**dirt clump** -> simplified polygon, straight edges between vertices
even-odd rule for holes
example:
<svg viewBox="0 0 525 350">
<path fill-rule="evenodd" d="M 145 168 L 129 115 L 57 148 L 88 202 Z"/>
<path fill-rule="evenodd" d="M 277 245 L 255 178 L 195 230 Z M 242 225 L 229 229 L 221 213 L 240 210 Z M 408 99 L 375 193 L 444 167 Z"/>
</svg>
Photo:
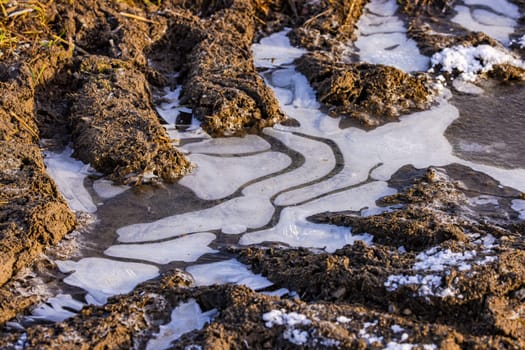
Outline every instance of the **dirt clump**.
<svg viewBox="0 0 525 350">
<path fill-rule="evenodd" d="M 415 110 L 421 110 L 427 108 L 430 104 L 431 89 L 426 85 L 427 79 L 423 76 L 413 76 L 394 67 L 364 63 L 348 64 L 337 64 L 321 53 L 307 54 L 296 60 L 297 70 L 304 74 L 316 91 L 318 100 L 322 103 L 335 115 L 344 115 L 358 120 L 368 126 L 377 126 L 396 119 L 399 115 Z"/>
</svg>

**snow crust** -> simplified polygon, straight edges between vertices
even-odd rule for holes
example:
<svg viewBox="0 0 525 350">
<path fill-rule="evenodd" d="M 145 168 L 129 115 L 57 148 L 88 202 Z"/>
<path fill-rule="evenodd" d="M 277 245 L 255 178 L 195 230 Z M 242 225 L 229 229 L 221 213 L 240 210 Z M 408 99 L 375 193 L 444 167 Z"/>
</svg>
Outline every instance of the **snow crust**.
<svg viewBox="0 0 525 350">
<path fill-rule="evenodd" d="M 461 45 L 446 48 L 441 51 L 434 54 L 431 58 L 432 66 L 441 65 L 441 70 L 447 72 L 452 73 L 456 70 L 460 72 L 460 78 L 467 81 L 474 81 L 478 74 L 490 71 L 495 64 L 510 64 L 519 67 L 525 68 L 525 62 L 500 49 L 487 45 L 472 46 L 466 47 Z"/>
<path fill-rule="evenodd" d="M 259 274 L 255 274 L 248 269 L 247 266 L 234 259 L 206 264 L 192 265 L 185 270 L 192 275 L 195 281 L 195 286 L 209 286 L 215 284 L 223 284 L 232 283 L 240 285 L 244 285 L 255 290 L 263 289 L 272 285 L 273 283 Z"/>
<path fill-rule="evenodd" d="M 203 232 L 189 235 L 168 241 L 158 243 L 138 244 L 126 244 L 114 245 L 108 248 L 104 253 L 109 256 L 143 260 L 161 264 L 166 264 L 175 261 L 195 262 L 200 257 L 205 254 L 209 254 L 219 252 L 207 246 L 216 238 L 215 234 L 207 232 Z"/>
<path fill-rule="evenodd" d="M 66 200 L 71 209 L 75 211 L 82 211 L 90 213 L 96 212 L 97 208 L 84 185 L 84 181 L 90 172 L 90 167 L 82 162 L 73 158 L 72 157 L 73 150 L 69 146 L 62 153 L 44 152 L 44 161 L 48 172 L 57 185 L 59 190 Z"/>
<path fill-rule="evenodd" d="M 371 63 L 393 66 L 406 72 L 419 71 L 425 71 L 428 67 L 429 62 L 428 57 L 421 55 L 414 40 L 408 38 L 406 34 L 406 29 L 401 19 L 394 15 L 398 7 L 395 0 L 372 0 L 365 7 L 364 12 L 357 23 L 357 28 L 358 38 L 354 44 L 359 50 L 361 60 Z"/>
<path fill-rule="evenodd" d="M 91 301 L 100 304 L 105 304 L 108 297 L 119 294 L 129 293 L 138 284 L 142 282 L 153 278 L 159 276 L 159 271 L 157 267 L 150 265 L 136 263 L 124 262 L 92 257 L 82 259 L 77 262 L 68 260 L 66 261 L 56 261 L 57 266 L 61 272 L 68 273 L 72 273 L 64 279 L 64 282 L 70 285 L 79 287 L 87 291 L 92 297 Z"/>
<path fill-rule="evenodd" d="M 39 305 L 31 311 L 32 315 L 27 318 L 37 320 L 44 320 L 52 322 L 61 322 L 66 319 L 77 314 L 69 310 L 80 311 L 86 304 L 72 298 L 72 296 L 68 294 L 59 294 L 54 297 L 48 299 L 46 302 Z"/>
<path fill-rule="evenodd" d="M 205 324 L 211 322 L 217 313 L 217 309 L 213 309 L 206 312 L 202 311 L 199 305 L 194 299 L 190 299 L 188 302 L 182 303 L 174 309 L 171 314 L 171 321 L 165 325 L 161 325 L 158 333 L 153 335 L 146 345 L 146 350 L 164 350 L 170 348 L 172 342 L 178 339 L 184 334 L 194 330 L 199 330 L 203 328 Z"/>
</svg>

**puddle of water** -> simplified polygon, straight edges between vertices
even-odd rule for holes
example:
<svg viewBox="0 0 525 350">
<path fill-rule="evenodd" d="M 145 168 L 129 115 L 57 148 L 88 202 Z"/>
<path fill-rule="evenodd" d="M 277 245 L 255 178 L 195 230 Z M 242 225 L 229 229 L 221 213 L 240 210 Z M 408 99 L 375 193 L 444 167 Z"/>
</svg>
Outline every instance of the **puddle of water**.
<svg viewBox="0 0 525 350">
<path fill-rule="evenodd" d="M 130 291 L 140 282 L 156 277 L 166 264 L 177 263 L 193 276 L 198 286 L 216 283 L 239 283 L 258 289 L 272 285 L 264 278 L 254 274 L 236 260 L 225 260 L 214 248 L 230 244 L 260 244 L 264 242 L 323 249 L 333 251 L 358 239 L 372 244 L 372 235 L 353 235 L 348 228 L 309 223 L 305 218 L 319 212 L 352 210 L 368 216 L 389 209 L 378 207 L 376 199 L 396 192 L 385 182 L 405 164 L 420 168 L 457 163 L 488 174 L 504 184 L 525 192 L 525 171 L 521 157 L 510 169 L 502 168 L 500 163 L 477 159 L 470 154 L 489 149 L 475 145 L 490 139 L 487 132 L 501 126 L 487 127 L 479 140 L 471 137 L 476 131 L 463 134 L 454 130 L 456 124 L 468 122 L 463 116 L 469 102 L 487 105 L 497 98 L 480 94 L 468 97 L 456 96 L 451 100 L 460 106 L 460 111 L 450 103 L 451 93 L 446 89 L 432 109 L 402 117 L 399 122 L 387 124 L 370 131 L 352 127 L 340 129 L 341 118 L 332 118 L 322 113 L 314 92 L 304 76 L 295 71 L 292 61 L 306 52 L 290 46 L 285 30 L 264 39 L 252 47 L 258 68 L 268 68 L 262 74 L 279 99 L 283 111 L 298 122 L 298 126 L 279 125 L 264 130 L 264 135 L 210 140 L 194 120 L 186 131 L 177 130 L 177 116 L 183 109 L 178 103 L 179 89 L 169 90 L 160 109 L 167 122 L 166 127 L 171 136 L 179 138 L 183 149 L 197 166 L 195 173 L 174 184 L 161 187 L 115 188 L 103 180 L 92 181 L 92 194 L 101 200 L 97 215 L 99 222 L 87 237 L 95 242 L 91 255 L 78 261 L 57 261 L 60 270 L 68 275 L 63 282 L 86 290 L 88 303 L 103 304 L 109 296 Z M 368 60 L 365 46 L 384 42 L 379 57 L 406 70 L 425 70 L 429 59 L 421 56 L 415 46 L 407 45 L 405 29 L 395 14 L 397 7 L 394 1 L 373 0 L 367 7 L 356 46 L 363 44 L 362 58 Z M 66 166 L 68 173 L 51 172 L 59 182 L 71 172 L 84 177 L 64 182 L 69 185 L 61 187 L 73 206 L 78 195 L 85 211 L 96 210 L 89 192 L 84 189 L 85 176 L 76 164 Z M 63 307 L 70 303 L 65 295 L 39 315 L 51 319 L 54 309 L 64 317 Z M 59 155 L 56 167 L 72 163 L 68 155 Z M 507 124 L 514 126 L 520 107 L 515 107 Z M 512 207 L 522 215 L 524 204 L 516 199 Z M 508 103 L 509 94 L 502 94 L 501 105 Z M 171 337 L 163 333 L 157 339 L 162 342 Z M 512 139 L 501 135 L 506 148 Z M 395 42 L 383 40 L 393 33 Z M 198 318 L 199 311 L 193 310 L 190 317 Z M 517 148 L 507 148 L 509 155 Z M 519 101 L 512 100 L 513 105 L 520 106 Z M 486 110 L 479 115 L 487 119 Z M 411 57 L 409 63 L 401 57 Z M 482 118 L 473 123 L 483 124 Z M 222 260 L 204 264 L 208 260 Z"/>
</svg>

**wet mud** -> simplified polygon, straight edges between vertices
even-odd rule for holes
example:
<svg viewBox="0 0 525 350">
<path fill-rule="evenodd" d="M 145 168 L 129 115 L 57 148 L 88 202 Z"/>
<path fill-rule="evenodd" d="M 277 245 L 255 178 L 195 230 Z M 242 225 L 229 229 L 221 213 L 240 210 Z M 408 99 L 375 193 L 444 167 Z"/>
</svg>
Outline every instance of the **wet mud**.
<svg viewBox="0 0 525 350">
<path fill-rule="evenodd" d="M 344 115 L 370 127 L 397 120 L 404 114 L 432 106 L 434 76 L 424 73 L 413 75 L 389 66 L 360 63 L 346 51 L 355 37 L 356 24 L 366 5 L 365 1 L 159 1 L 79 1 L 51 1 L 43 9 L 12 1 L 0 4 L 2 29 L 0 81 L 0 326 L 29 312 L 43 296 L 34 287 L 43 284 L 35 270 L 56 268 L 42 255 L 77 227 L 81 214 L 72 211 L 45 170 L 42 145 L 71 146 L 76 157 L 116 183 L 139 185 L 175 181 L 192 171 L 192 165 L 169 136 L 155 108 L 155 98 L 164 87 L 182 86 L 180 102 L 212 137 L 253 134 L 275 124 L 294 125 L 284 115 L 275 96 L 255 67 L 251 46 L 258 39 L 289 26 L 291 43 L 311 51 L 296 61 L 298 71 L 306 75 L 324 108 L 334 115 Z M 524 223 L 510 203 L 524 194 L 497 183 L 494 179 L 456 164 L 440 168 L 402 168 L 388 183 L 400 193 L 379 199 L 383 212 L 364 217 L 354 212 L 326 212 L 310 217 L 310 221 L 348 227 L 348 232 L 373 235 L 373 246 L 359 241 L 330 253 L 320 250 L 253 247 L 220 248 L 222 256 L 235 257 L 274 283 L 271 289 L 287 288 L 284 298 L 274 297 L 240 286 L 194 287 L 188 274 L 165 268 L 163 277 L 141 284 L 130 293 L 114 297 L 102 306 L 88 306 L 65 322 L 26 325 L 23 331 L 9 324 L 0 330 L 0 348 L 13 349 L 92 348 L 143 348 L 170 319 L 170 312 L 184 301 L 194 298 L 204 311 L 217 310 L 215 317 L 201 329 L 184 334 L 171 348 L 196 349 L 381 348 L 403 344 L 433 345 L 443 349 L 474 348 L 519 349 L 525 347 L 525 282 Z M 436 1 L 400 1 L 400 14 L 422 53 L 428 56 L 454 45 L 503 45 L 483 32 L 473 32 L 450 21 L 454 13 L 452 2 Z M 453 101 L 464 115 L 449 128 L 448 137 L 464 140 L 475 134 L 489 135 L 492 127 L 475 132 L 482 122 L 475 117 L 480 98 L 497 101 L 494 111 L 505 106 L 510 98 L 513 106 L 519 105 L 525 69 L 503 64 L 494 66 L 488 73 L 488 84 L 511 84 L 510 94 L 474 96 L 456 91 Z M 495 161 L 497 166 L 524 167 L 519 146 L 520 132 Z M 463 155 L 470 154 L 471 159 L 485 161 L 487 150 L 458 143 L 453 146 Z M 522 11 L 514 38 L 523 35 L 523 2 L 515 1 Z M 284 322 L 293 312 L 304 316 L 297 323 Z M 509 44 L 515 54 L 525 58 L 523 46 Z M 496 137 L 489 146 L 499 151 Z M 522 116 L 519 107 L 511 116 Z"/>
</svg>

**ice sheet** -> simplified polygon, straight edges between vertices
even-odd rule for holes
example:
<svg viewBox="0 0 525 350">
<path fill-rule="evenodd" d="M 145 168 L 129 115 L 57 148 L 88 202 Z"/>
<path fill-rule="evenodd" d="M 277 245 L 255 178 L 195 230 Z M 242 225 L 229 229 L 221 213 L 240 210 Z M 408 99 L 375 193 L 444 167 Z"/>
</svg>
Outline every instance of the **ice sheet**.
<svg viewBox="0 0 525 350">
<path fill-rule="evenodd" d="M 252 45 L 252 50 L 256 66 L 269 68 L 285 64 L 289 64 L 293 62 L 293 60 L 303 55 L 307 51 L 303 49 L 292 47 L 289 43 L 287 35 L 290 29 L 286 29 L 282 31 L 275 33 L 265 38 L 261 39 L 260 43 Z"/>
<path fill-rule="evenodd" d="M 519 7 L 505 0 L 462 0 L 465 4 L 470 6 L 474 5 L 478 5 L 485 6 L 491 9 L 495 12 L 499 13 L 511 18 L 518 19 L 520 16 Z"/>
<path fill-rule="evenodd" d="M 199 154 L 194 154 L 189 157 L 191 161 L 197 165 L 193 172 L 180 180 L 179 184 L 189 188 L 201 199 L 212 200 L 224 198 L 234 193 L 239 187 L 248 182 L 256 179 L 279 171 L 288 167 L 291 163 L 291 158 L 282 153 L 276 152 L 265 152 L 259 154 L 241 157 L 218 157 Z"/>
<path fill-rule="evenodd" d="M 102 199 L 107 199 L 115 197 L 124 192 L 130 188 L 129 186 L 119 185 L 114 185 L 112 181 L 104 179 L 99 179 L 93 182 L 93 188 L 99 197 L 104 198 Z"/>
<path fill-rule="evenodd" d="M 158 276 L 159 272 L 158 268 L 151 265 L 116 261 L 107 259 L 94 258 L 85 258 L 78 261 L 56 261 L 57 266 L 61 272 L 67 273 L 72 272 L 69 276 L 64 279 L 64 282 L 70 285 L 79 287 L 85 290 L 99 303 L 106 303 L 108 297 L 119 294 L 129 293 L 139 283 Z"/>
<path fill-rule="evenodd" d="M 217 155 L 222 154 L 238 155 L 266 151 L 270 150 L 271 146 L 269 143 L 259 136 L 255 135 L 247 135 L 243 137 L 214 138 L 193 143 L 190 143 L 184 146 L 184 149 L 191 153 L 213 154 Z"/>
<path fill-rule="evenodd" d="M 207 247 L 216 237 L 214 233 L 203 232 L 189 235 L 168 241 L 159 243 L 139 244 L 127 244 L 115 245 L 108 248 L 104 253 L 109 256 L 143 260 L 153 262 L 160 264 L 166 264 L 173 261 L 178 261 L 193 262 L 203 255 L 209 253 L 215 253 L 219 251 Z"/>
<path fill-rule="evenodd" d="M 453 8 L 458 14 L 450 20 L 472 31 L 480 31 L 485 33 L 495 39 L 506 45 L 509 43 L 509 35 L 513 32 L 517 22 L 512 18 L 499 15 L 483 10 L 479 9 L 472 11 L 469 7 L 458 5 Z"/>
<path fill-rule="evenodd" d="M 57 296 L 50 298 L 44 303 L 41 304 L 31 311 L 32 316 L 27 317 L 30 319 L 37 320 L 44 320 L 52 322 L 61 322 L 66 319 L 76 315 L 76 313 L 69 310 L 80 311 L 86 304 L 83 303 L 72 298 L 72 296 L 68 294 L 58 294 Z"/>
<path fill-rule="evenodd" d="M 275 209 L 267 199 L 259 196 L 247 196 L 243 197 L 238 197 L 208 209 L 167 217 L 151 223 L 144 223 L 131 225 L 123 227 L 117 230 L 120 242 L 137 242 L 158 240 L 178 236 L 187 233 L 208 231 L 236 225 L 252 228 L 257 228 L 266 224 L 271 218 Z"/>
<path fill-rule="evenodd" d="M 262 196 L 269 198 L 283 190 L 318 179 L 328 174 L 335 167 L 335 157 L 330 147 L 324 143 L 319 141 L 313 140 L 285 132 L 281 132 L 273 129 L 264 129 L 265 133 L 281 141 L 288 147 L 306 156 L 304 164 L 299 168 L 286 173 L 256 183 L 247 187 L 243 191 L 243 195 L 253 195 Z"/>
<path fill-rule="evenodd" d="M 186 302 L 181 304 L 174 309 L 171 314 L 171 321 L 167 324 L 161 325 L 158 333 L 153 335 L 146 345 L 146 350 L 162 350 L 170 348 L 171 343 L 186 333 L 195 330 L 202 329 L 206 323 L 210 322 L 217 313 L 217 310 L 213 309 L 203 313 L 198 303 L 193 299 L 191 299 Z"/>
<path fill-rule="evenodd" d="M 232 283 L 240 285 L 244 285 L 255 290 L 263 289 L 274 284 L 259 274 L 255 274 L 248 269 L 247 266 L 234 259 L 217 262 L 207 264 L 195 265 L 189 267 L 185 270 L 192 275 L 195 281 L 195 286 L 209 286 L 215 284 L 223 284 Z"/>
<path fill-rule="evenodd" d="M 71 209 L 77 211 L 84 211 L 90 213 L 96 212 L 97 208 L 88 192 L 84 186 L 84 180 L 89 174 L 89 166 L 78 160 L 71 157 L 73 150 L 68 147 L 62 153 L 44 152 L 45 156 L 44 160 L 49 174 L 57 184 L 58 188 L 66 200 Z"/>
<path fill-rule="evenodd" d="M 364 13 L 357 23 L 357 27 L 358 39 L 353 43 L 359 50 L 359 57 L 364 61 L 375 64 L 382 64 L 396 67 L 406 72 L 421 71 L 425 71 L 428 67 L 429 61 L 428 57 L 421 55 L 415 41 L 407 37 L 405 28 L 402 21 L 396 16 L 397 6 L 395 0 L 373 0 L 366 5 Z"/>
<path fill-rule="evenodd" d="M 330 253 L 347 244 L 351 244 L 357 240 L 362 240 L 370 243 L 373 237 L 369 235 L 352 235 L 350 228 L 323 224 L 314 224 L 305 219 L 314 214 L 325 211 L 360 210 L 365 207 L 371 210 L 377 207 L 375 203 L 376 198 L 395 193 L 394 189 L 388 188 L 387 183 L 377 181 L 349 190 L 330 195 L 303 205 L 287 207 L 282 211 L 278 224 L 269 229 L 247 233 L 242 236 L 239 243 L 245 245 L 261 243 L 265 241 L 274 241 L 286 243 L 295 247 L 325 248 Z"/>
</svg>

